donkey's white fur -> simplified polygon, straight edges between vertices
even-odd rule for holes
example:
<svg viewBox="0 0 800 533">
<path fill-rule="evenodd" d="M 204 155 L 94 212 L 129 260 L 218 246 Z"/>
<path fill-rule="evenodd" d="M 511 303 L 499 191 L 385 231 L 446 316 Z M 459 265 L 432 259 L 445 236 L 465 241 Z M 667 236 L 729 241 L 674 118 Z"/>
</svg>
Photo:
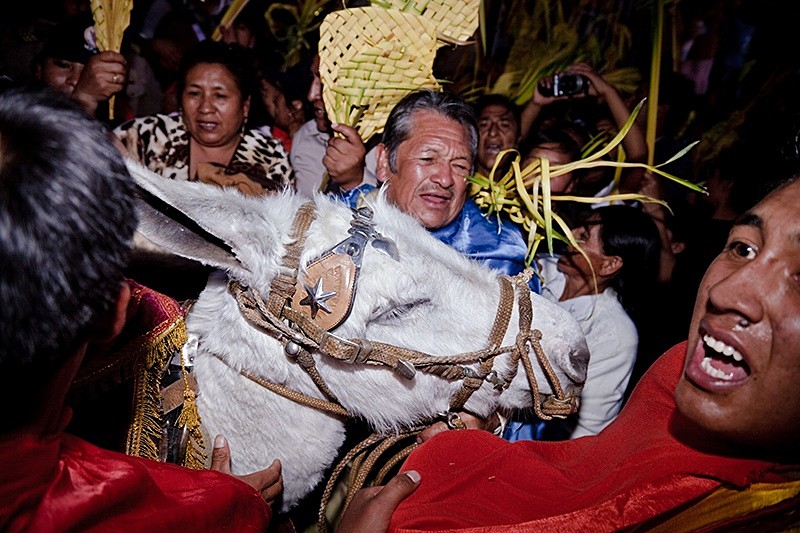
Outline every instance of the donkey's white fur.
<svg viewBox="0 0 800 533">
<path fill-rule="evenodd" d="M 176 253 L 225 269 L 212 277 L 187 318 L 188 332 L 199 340 L 194 369 L 200 389 L 198 404 L 203 424 L 211 435 L 222 433 L 230 440 L 235 474 L 264 469 L 276 457 L 282 460 L 284 483 L 284 510 L 293 506 L 319 483 L 326 468 L 331 464 L 344 440 L 344 422 L 332 415 L 300 405 L 272 393 L 238 374 L 239 368 L 314 397 L 322 397 L 306 373 L 284 354 L 281 343 L 247 323 L 226 288 L 228 276 L 260 290 L 265 298 L 272 278 L 279 271 L 295 213 L 304 199 L 288 194 L 262 198 L 245 197 L 237 192 L 201 184 L 166 180 L 132 164 L 130 169 L 142 186 L 184 213 L 230 246 L 236 258 L 226 262 L 208 258 L 204 251 L 179 244 L 180 238 L 160 235 L 167 224 L 141 224 L 140 229 L 148 237 Z M 365 252 L 351 314 L 335 332 L 340 337 L 379 341 L 436 355 L 451 355 L 485 348 L 500 296 L 496 273 L 458 253 L 431 236 L 423 227 L 379 197 L 372 206 L 376 230 L 397 244 L 399 262 L 369 246 Z M 461 384 L 419 372 L 411 381 L 398 376 L 388 368 L 345 364 L 315 354 L 319 372 L 342 405 L 378 430 L 391 430 L 419 422 L 445 410 Z M 534 328 L 543 331 L 542 345 L 566 390 L 579 391 L 585 378 L 588 353 L 578 325 L 566 311 L 533 294 Z M 310 228 L 300 264 L 305 264 L 347 237 L 352 211 L 321 196 L 316 198 L 316 219 Z M 509 389 L 501 393 L 486 382 L 470 399 L 466 408 L 482 416 L 494 411 L 530 407 L 531 395 L 524 370 L 520 368 Z M 503 345 L 512 345 L 519 328 L 516 305 Z M 531 354 L 541 393 L 553 390 Z M 497 358 L 494 368 L 506 375 L 510 374 L 508 354 Z M 229 367 L 211 354 L 221 354 L 231 363 Z"/>
</svg>

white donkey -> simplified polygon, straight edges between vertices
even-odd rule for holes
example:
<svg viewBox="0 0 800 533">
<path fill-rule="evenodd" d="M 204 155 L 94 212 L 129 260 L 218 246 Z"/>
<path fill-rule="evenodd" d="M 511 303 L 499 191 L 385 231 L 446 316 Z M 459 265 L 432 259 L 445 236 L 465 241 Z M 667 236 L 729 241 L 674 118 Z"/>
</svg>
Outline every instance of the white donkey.
<svg viewBox="0 0 800 533">
<path fill-rule="evenodd" d="M 529 291 L 523 280 L 513 283 L 439 242 L 414 220 L 379 198 L 361 215 L 324 197 L 314 198 L 314 220 L 305 232 L 294 221 L 305 199 L 289 194 L 257 198 L 203 184 L 166 180 L 132 163 L 131 170 L 150 202 L 142 204 L 140 230 L 148 239 L 174 253 L 222 269 L 212 276 L 186 320 L 191 342 L 197 340 L 194 369 L 199 388 L 198 409 L 208 434 L 225 434 L 231 443 L 234 473 L 246 473 L 267 467 L 275 457 L 283 461 L 284 511 L 292 507 L 318 484 L 344 442 L 345 418 L 333 411 L 309 407 L 303 403 L 335 404 L 387 434 L 431 419 L 455 406 L 485 417 L 493 412 L 533 407 L 542 413 L 541 404 L 573 410 L 587 373 L 588 351 L 578 325 L 567 312 Z M 163 215 L 153 196 L 177 210 L 198 226 L 191 230 Z M 288 258 L 301 244 L 299 277 Z M 541 332 L 541 351 L 531 348 L 539 345 L 532 330 Z M 525 310 L 532 303 L 532 326 Z M 552 375 L 548 378 L 542 368 L 542 359 Z M 316 258 L 333 258 L 334 266 Z"/>
</svg>

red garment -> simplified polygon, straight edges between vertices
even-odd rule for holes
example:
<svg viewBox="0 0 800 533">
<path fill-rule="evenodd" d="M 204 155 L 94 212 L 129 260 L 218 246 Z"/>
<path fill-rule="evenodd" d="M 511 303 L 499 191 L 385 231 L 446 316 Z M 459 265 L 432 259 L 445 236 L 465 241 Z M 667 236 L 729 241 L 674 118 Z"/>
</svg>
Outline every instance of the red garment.
<svg viewBox="0 0 800 533">
<path fill-rule="evenodd" d="M 271 128 L 271 132 L 272 136 L 280 141 L 283 145 L 287 153 L 291 153 L 292 142 L 292 138 L 287 131 L 283 130 L 283 129 L 273 125 Z"/>
<path fill-rule="evenodd" d="M 414 452 L 403 465 L 403 470 L 418 470 L 422 477 L 420 487 L 403 502 L 393 515 L 390 530 L 441 530 L 465 528 L 494 531 L 614 531 L 643 522 L 695 501 L 721 487 L 744 487 L 754 482 L 780 482 L 793 480 L 780 472 L 798 471 L 798 466 L 780 465 L 763 461 L 725 457 L 703 453 L 678 441 L 673 434 L 679 427 L 681 419 L 675 415 L 674 390 L 682 371 L 687 346 L 683 343 L 673 348 L 658 360 L 642 380 L 618 418 L 598 435 L 564 442 L 523 441 L 510 443 L 482 431 L 453 431 L 440 434 Z"/>
<path fill-rule="evenodd" d="M 266 530 L 270 517 L 270 509 L 255 490 L 232 476 L 212 471 L 194 471 L 178 466 L 125 455 L 98 448 L 75 437 L 63 433 L 46 439 L 37 439 L 29 435 L 0 440 L 0 531 L 8 532 L 119 531 L 131 532 L 188 531 L 195 533 L 203 531 L 262 532 Z"/>
</svg>

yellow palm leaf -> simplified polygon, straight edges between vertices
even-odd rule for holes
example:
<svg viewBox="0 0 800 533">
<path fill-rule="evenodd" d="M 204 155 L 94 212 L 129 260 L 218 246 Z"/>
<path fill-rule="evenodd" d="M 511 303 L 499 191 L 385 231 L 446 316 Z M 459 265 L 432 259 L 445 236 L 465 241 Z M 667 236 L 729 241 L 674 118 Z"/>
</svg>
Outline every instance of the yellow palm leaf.
<svg viewBox="0 0 800 533">
<path fill-rule="evenodd" d="M 130 23 L 130 15 L 133 5 L 132 0 L 91 0 L 90 2 L 94 23 L 95 39 L 98 50 L 120 52 L 124 33 Z M 114 96 L 109 99 L 109 118 L 113 120 Z"/>
<path fill-rule="evenodd" d="M 553 203 L 568 201 L 592 204 L 604 202 L 629 201 L 655 202 L 668 207 L 663 201 L 640 194 L 614 194 L 601 197 L 587 197 L 564 195 L 553 195 L 550 188 L 550 180 L 554 178 L 576 170 L 603 167 L 619 169 L 630 168 L 642 168 L 694 190 L 704 192 L 698 185 L 676 177 L 658 168 L 685 155 L 694 145 L 683 149 L 666 162 L 656 166 L 643 163 L 633 163 L 603 158 L 620 144 L 635 120 L 643 104 L 643 100 L 636 108 L 618 134 L 604 146 L 580 160 L 562 165 L 551 165 L 547 159 L 537 159 L 525 167 L 520 169 L 520 154 L 515 150 L 507 150 L 500 153 L 488 178 L 478 174 L 469 178 L 473 198 L 485 212 L 499 216 L 502 212 L 527 232 L 528 252 L 526 262 L 530 264 L 540 243 L 544 240 L 551 253 L 554 239 L 567 242 L 583 253 L 568 227 L 553 209 Z M 501 179 L 495 179 L 498 167 L 508 163 L 503 160 L 509 155 L 514 157 L 508 172 Z M 539 234 L 540 228 L 545 235 Z"/>
<path fill-rule="evenodd" d="M 389 111 L 397 101 L 410 92 L 423 87 L 439 88 L 432 69 L 437 47 L 436 27 L 423 16 L 392 9 L 368 7 L 337 11 L 326 16 L 320 28 L 320 75 L 323 85 L 323 101 L 332 120 L 355 127 L 364 140 L 381 131 Z"/>
<path fill-rule="evenodd" d="M 247 4 L 248 4 L 249 0 L 233 0 L 224 13 L 219 25 L 213 32 L 211 36 L 212 40 L 218 41 L 222 39 L 222 28 L 226 29 L 230 28 L 235 20 Z"/>
<path fill-rule="evenodd" d="M 465 44 L 474 34 L 478 26 L 481 2 L 480 0 L 372 0 L 372 5 L 423 16 L 436 26 L 439 39 L 445 43 L 458 44 Z"/>
</svg>

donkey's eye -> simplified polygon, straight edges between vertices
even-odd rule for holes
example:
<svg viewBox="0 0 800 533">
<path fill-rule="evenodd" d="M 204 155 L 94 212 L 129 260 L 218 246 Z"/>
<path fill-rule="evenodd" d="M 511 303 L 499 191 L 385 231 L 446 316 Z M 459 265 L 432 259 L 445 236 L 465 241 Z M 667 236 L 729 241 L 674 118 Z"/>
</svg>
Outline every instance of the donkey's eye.
<svg viewBox="0 0 800 533">
<path fill-rule="evenodd" d="M 415 301 L 400 303 L 392 303 L 388 309 L 374 309 L 373 316 L 370 321 L 375 323 L 386 324 L 405 318 L 414 311 L 430 303 L 430 299 L 420 299 Z"/>
</svg>

